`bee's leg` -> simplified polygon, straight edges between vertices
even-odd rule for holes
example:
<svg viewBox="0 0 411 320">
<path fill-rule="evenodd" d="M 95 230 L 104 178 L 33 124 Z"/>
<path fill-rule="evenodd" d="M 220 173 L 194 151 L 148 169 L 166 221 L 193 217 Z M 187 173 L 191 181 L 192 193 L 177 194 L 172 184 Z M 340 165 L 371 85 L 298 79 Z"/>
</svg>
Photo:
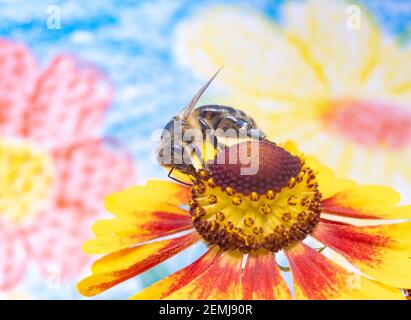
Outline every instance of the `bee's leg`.
<svg viewBox="0 0 411 320">
<path fill-rule="evenodd" d="M 186 148 L 181 144 L 177 141 L 173 141 L 171 147 L 171 163 L 166 163 L 172 166 L 168 174 L 168 177 L 173 180 L 187 186 L 192 186 L 192 184 L 187 183 L 176 178 L 172 176 L 173 169 L 175 169 L 188 175 L 195 176 L 193 173 L 195 173 L 195 169 L 191 162 L 190 158 L 190 163 L 184 162 L 186 161 L 185 154 Z"/>
<path fill-rule="evenodd" d="M 175 168 L 171 168 L 171 169 L 168 174 L 168 177 L 173 180 L 186 186 L 191 187 L 194 185 L 192 184 L 191 184 L 181 181 L 176 178 L 172 176 L 171 175 L 174 169 Z"/>
</svg>

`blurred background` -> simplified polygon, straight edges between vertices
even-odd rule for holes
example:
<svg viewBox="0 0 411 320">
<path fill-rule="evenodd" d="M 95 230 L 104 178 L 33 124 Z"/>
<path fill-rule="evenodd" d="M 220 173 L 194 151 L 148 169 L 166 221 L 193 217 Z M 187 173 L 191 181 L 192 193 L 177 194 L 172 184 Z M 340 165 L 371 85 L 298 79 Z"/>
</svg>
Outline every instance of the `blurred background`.
<svg viewBox="0 0 411 320">
<path fill-rule="evenodd" d="M 275 142 L 294 139 L 303 151 L 315 155 L 341 175 L 366 184 L 385 184 L 396 188 L 405 202 L 411 202 L 411 0 L 323 1 L 286 1 L 282 0 L 238 1 L 196 1 L 192 0 L 158 1 L 2 1 L 0 7 L 0 299 L 79 299 L 74 286 L 88 271 L 91 261 L 81 250 L 81 244 L 90 236 L 92 223 L 105 214 L 102 204 L 104 195 L 131 185 L 140 184 L 151 178 L 166 178 L 166 173 L 153 161 L 154 131 L 159 129 L 187 103 L 198 89 L 222 64 L 226 65 L 201 102 L 232 105 L 250 113 Z M 98 298 L 123 299 L 184 265 L 203 252 L 203 246 L 197 245 L 142 275 L 105 293 Z"/>
</svg>

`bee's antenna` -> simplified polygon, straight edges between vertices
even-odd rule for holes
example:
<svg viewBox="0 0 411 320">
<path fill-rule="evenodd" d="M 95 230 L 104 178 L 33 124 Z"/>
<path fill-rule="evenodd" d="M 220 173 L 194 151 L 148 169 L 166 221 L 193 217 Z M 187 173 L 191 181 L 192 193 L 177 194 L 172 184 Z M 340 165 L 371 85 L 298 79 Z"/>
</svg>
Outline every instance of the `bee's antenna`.
<svg viewBox="0 0 411 320">
<path fill-rule="evenodd" d="M 206 90 L 210 84 L 218 74 L 224 66 L 223 64 L 210 79 L 203 86 L 196 94 L 187 106 L 182 110 L 178 116 L 178 118 L 182 120 L 186 120 L 203 94 Z"/>
</svg>

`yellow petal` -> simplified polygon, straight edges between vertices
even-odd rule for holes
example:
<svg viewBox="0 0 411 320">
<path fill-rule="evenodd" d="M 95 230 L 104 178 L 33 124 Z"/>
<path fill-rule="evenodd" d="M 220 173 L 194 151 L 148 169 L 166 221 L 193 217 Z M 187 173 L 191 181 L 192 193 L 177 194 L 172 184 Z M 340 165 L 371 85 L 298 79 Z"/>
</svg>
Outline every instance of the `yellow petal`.
<svg viewBox="0 0 411 320">
<path fill-rule="evenodd" d="M 357 226 L 323 220 L 318 225 L 313 234 L 314 237 L 343 256 L 350 262 L 366 275 L 380 282 L 399 288 L 411 288 L 411 244 L 411 222 L 407 222 L 395 224 L 371 226 Z"/>
<path fill-rule="evenodd" d="M 337 178 L 331 169 L 324 165 L 319 162 L 315 157 L 311 156 L 304 156 L 306 164 L 316 172 L 317 180 L 318 178 L 319 189 L 324 199 L 326 199 L 334 195 L 339 192 L 350 188 L 355 186 L 355 182 L 347 179 L 343 179 Z M 295 143 L 291 141 L 286 141 L 283 146 L 286 150 L 295 155 L 301 155 L 301 153 L 298 149 Z"/>
<path fill-rule="evenodd" d="M 155 242 L 121 250 L 108 255 L 95 262 L 92 267 L 92 275 L 82 280 L 77 287 L 80 293 L 86 296 L 93 296 L 102 292 L 118 284 L 147 270 L 173 256 L 192 245 L 200 239 L 199 235 L 195 232 L 176 238 Z"/>
<path fill-rule="evenodd" d="M 401 198 L 399 194 L 391 188 L 383 186 L 357 186 L 343 191 L 342 191 L 323 201 L 323 212 L 346 217 L 368 219 L 392 219 L 411 218 L 411 205 L 397 206 Z"/>
<path fill-rule="evenodd" d="M 89 240 L 84 244 L 83 249 L 86 253 L 98 254 L 109 253 L 143 242 L 169 235 L 192 228 L 192 222 L 190 216 L 166 212 L 156 211 L 154 212 L 140 213 L 140 217 L 126 218 L 128 217 L 121 217 L 114 219 L 100 220 L 92 227 L 97 236 L 95 239 Z"/>
<path fill-rule="evenodd" d="M 124 216 L 140 218 L 142 213 L 157 211 L 170 212 L 183 215 L 187 214 L 185 210 L 182 209 L 178 206 L 187 204 L 190 197 L 189 188 L 175 183 L 158 180 L 149 180 L 145 186 L 132 187 L 119 192 L 114 193 L 106 197 L 105 202 L 106 209 L 117 216 Z"/>
<path fill-rule="evenodd" d="M 364 95 L 372 99 L 377 96 L 380 100 L 385 101 L 394 105 L 398 105 L 407 108 L 411 99 L 411 67 L 410 63 L 403 63 L 411 60 L 411 48 L 403 48 L 398 46 L 398 43 L 393 41 L 385 45 L 382 49 L 378 51 L 378 57 L 373 71 L 367 79 L 367 85 L 364 91 Z"/>
<path fill-rule="evenodd" d="M 362 276 L 349 272 L 333 262 L 315 250 L 301 243 L 286 251 L 293 277 L 296 299 L 306 299 L 319 300 L 330 299 L 335 300 L 340 299 L 344 300 L 353 299 L 404 299 L 404 297 L 399 289 L 387 286 L 377 282 L 369 280 Z"/>
<path fill-rule="evenodd" d="M 146 186 L 139 186 L 126 189 L 120 192 L 114 193 L 106 197 L 105 202 L 107 210 L 116 215 L 116 219 L 108 219 L 97 221 L 93 227 L 96 239 L 87 241 L 83 247 L 84 252 L 97 254 L 108 253 L 163 236 L 170 235 L 185 230 L 190 229 L 192 226 L 190 217 L 186 211 L 179 206 L 187 205 L 190 196 L 188 188 L 174 183 L 153 180 L 147 182 Z"/>
<path fill-rule="evenodd" d="M 314 101 L 325 94 L 322 76 L 317 73 L 317 69 L 299 48 L 277 28 L 264 17 L 256 12 L 238 7 L 215 6 L 207 10 L 202 10 L 200 14 L 191 17 L 181 24 L 177 31 L 177 37 L 175 51 L 181 62 L 202 75 L 206 78 L 225 63 L 224 71 L 219 75 L 219 81 L 240 92 L 245 92 L 255 97 L 261 97 L 274 98 L 282 100 L 292 100 L 311 97 Z"/>
<path fill-rule="evenodd" d="M 336 94 L 354 94 L 360 92 L 366 78 L 375 65 L 376 57 L 381 44 L 379 31 L 364 7 L 343 1 L 312 0 L 301 2 L 292 2 L 284 5 L 284 27 L 301 47 L 306 50 L 308 55 L 317 63 L 327 79 L 332 91 Z"/>
</svg>

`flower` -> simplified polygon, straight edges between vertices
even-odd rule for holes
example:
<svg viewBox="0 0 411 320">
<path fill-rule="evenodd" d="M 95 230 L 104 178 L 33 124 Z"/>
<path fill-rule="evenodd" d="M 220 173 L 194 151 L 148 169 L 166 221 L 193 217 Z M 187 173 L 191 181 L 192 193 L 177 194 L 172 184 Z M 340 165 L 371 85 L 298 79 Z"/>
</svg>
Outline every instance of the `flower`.
<svg viewBox="0 0 411 320">
<path fill-rule="evenodd" d="M 233 145 L 218 153 L 213 163 L 201 168 L 192 176 L 193 186 L 189 187 L 165 181 L 150 181 L 144 186 L 132 187 L 108 196 L 105 201 L 106 209 L 114 214 L 116 218 L 97 221 L 93 228 L 96 238 L 86 242 L 83 248 L 88 253 L 105 255 L 93 263 L 90 275 L 78 284 L 78 291 L 85 296 L 96 295 L 151 268 L 201 240 L 208 245 L 208 251 L 191 264 L 135 294 L 134 299 L 293 299 L 293 294 L 282 277 L 276 259 L 278 253 L 285 252 L 293 276 L 294 290 L 296 299 L 405 299 L 399 288 L 411 286 L 409 253 L 411 248 L 410 223 L 400 219 L 411 218 L 411 206 L 398 206 L 400 196 L 390 188 L 381 186 L 360 186 L 350 180 L 337 179 L 331 170 L 321 164 L 313 157 L 303 155 L 291 141 L 282 145 L 256 140 Z M 241 175 L 241 169 L 245 163 L 238 157 L 241 146 L 256 143 L 260 151 L 251 158 L 259 161 L 259 169 L 256 175 Z M 313 238 L 328 249 L 322 250 L 312 249 Z M 227 162 L 227 153 L 237 155 L 237 163 Z"/>
<path fill-rule="evenodd" d="M 289 1 L 283 5 L 278 25 L 250 8 L 219 6 L 206 9 L 182 22 L 176 34 L 175 53 L 181 63 L 203 77 L 207 77 L 224 63 L 225 67 L 218 80 L 226 87 L 226 96 L 221 98 L 224 104 L 236 106 L 253 114 L 258 124 L 278 141 L 294 140 L 304 152 L 316 155 L 341 176 L 354 178 L 363 183 L 379 183 L 391 185 L 400 190 L 408 190 L 411 185 L 411 170 L 409 164 L 411 160 L 411 79 L 410 48 L 399 46 L 390 35 L 384 34 L 365 8 L 345 1 L 310 0 L 306 1 Z"/>
<path fill-rule="evenodd" d="M 98 135 L 97 129 L 111 98 L 111 90 L 103 76 L 91 66 L 82 64 L 71 56 L 61 55 L 54 58 L 45 70 L 40 70 L 34 58 L 25 46 L 0 38 L 0 243 L 0 290 L 9 290 L 17 284 L 24 275 L 27 265 L 31 262 L 39 268 L 41 272 L 57 281 L 66 280 L 78 274 L 90 259 L 79 250 L 82 240 L 87 236 L 90 222 L 96 218 L 101 209 L 100 199 L 107 194 L 132 182 L 133 168 L 130 158 L 124 154 L 116 154 L 106 146 Z"/>
</svg>

